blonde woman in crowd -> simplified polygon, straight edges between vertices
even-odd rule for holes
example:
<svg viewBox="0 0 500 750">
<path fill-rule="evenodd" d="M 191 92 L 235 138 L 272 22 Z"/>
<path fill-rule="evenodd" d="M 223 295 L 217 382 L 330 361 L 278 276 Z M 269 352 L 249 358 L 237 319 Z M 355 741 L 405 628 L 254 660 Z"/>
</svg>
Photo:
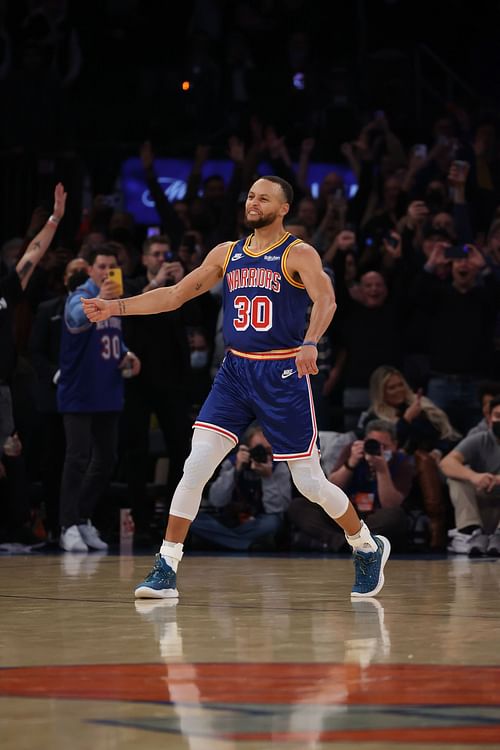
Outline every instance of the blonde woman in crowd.
<svg viewBox="0 0 500 750">
<path fill-rule="evenodd" d="M 362 414 L 358 427 L 362 430 L 367 423 L 374 418 L 388 420 L 396 425 L 398 446 L 414 456 L 417 479 L 422 495 L 425 510 L 430 520 L 430 545 L 432 549 L 444 549 L 446 542 L 446 506 L 443 488 L 438 468 L 438 462 L 457 442 L 461 436 L 451 425 L 446 413 L 420 392 L 414 393 L 400 371 L 393 367 L 384 365 L 377 368 L 372 374 L 370 380 L 370 409 Z"/>
</svg>

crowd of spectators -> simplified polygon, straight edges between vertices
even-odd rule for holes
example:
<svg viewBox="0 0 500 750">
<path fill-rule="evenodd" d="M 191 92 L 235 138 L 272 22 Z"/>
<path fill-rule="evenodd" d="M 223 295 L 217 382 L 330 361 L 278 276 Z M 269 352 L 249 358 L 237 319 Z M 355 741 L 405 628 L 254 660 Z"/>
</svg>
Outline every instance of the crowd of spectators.
<svg viewBox="0 0 500 750">
<path fill-rule="evenodd" d="M 26 539 L 27 519 L 15 526 L 4 509 L 16 506 L 15 496 L 32 486 L 33 506 L 43 505 L 45 532 L 57 540 L 60 528 L 89 524 L 91 512 L 77 514 L 75 487 L 96 483 L 95 471 L 125 483 L 139 532 L 150 533 L 155 501 L 146 492 L 152 469 L 149 446 L 151 418 L 155 417 L 171 463 L 164 499 L 168 505 L 189 446 L 189 426 L 208 390 L 224 349 L 220 339 L 220 289 L 216 288 L 175 313 L 126 320 L 115 336 L 100 330 L 100 346 L 127 378 L 115 381 L 125 396 L 99 393 L 86 407 L 75 406 L 67 372 L 80 364 L 76 391 L 99 389 L 91 365 L 66 340 L 87 327 L 78 306 L 80 294 L 129 295 L 176 282 L 200 263 L 213 244 L 245 233 L 242 209 L 246 192 L 263 157 L 293 185 L 296 197 L 286 222 L 287 230 L 315 245 L 338 295 L 338 312 L 319 345 L 320 372 L 313 387 L 319 425 L 323 434 L 340 434 L 344 443 L 335 466 L 328 467 L 330 478 L 344 488 L 377 530 L 379 522 L 400 549 L 408 548 L 412 514 L 417 507 L 428 520 L 428 547 L 443 550 L 448 529 L 454 525 L 453 509 L 440 463 L 470 430 L 490 427 L 489 406 L 479 399 L 498 395 L 500 298 L 498 143 L 494 119 L 467 128 L 467 113 L 438 118 L 425 148 L 405 147 L 381 113 L 342 148 L 346 159 L 357 177 L 358 191 L 350 198 L 339 173 L 331 172 L 323 181 L 316 199 L 308 192 L 307 174 L 315 143 L 309 138 L 302 143 L 299 167 L 294 169 L 285 142 L 271 126 L 254 122 L 253 139 L 247 143 L 232 135 L 227 144 L 234 171 L 228 184 L 217 174 L 201 179 L 209 148 L 203 144 L 196 146 L 185 197 L 170 204 L 158 183 L 152 146 L 146 141 L 140 149 L 145 178 L 156 204 L 160 226 L 158 234 L 147 238 L 131 214 L 114 209 L 96 195 L 91 211 L 84 215 L 73 242 L 64 248 L 54 242 L 40 258 L 23 295 L 6 301 L 2 313 L 11 316 L 2 329 L 2 382 L 12 393 L 14 426 L 4 437 L 1 481 L 3 538 L 11 542 Z M 310 518 L 298 497 L 280 498 L 280 509 L 271 511 L 290 531 L 278 535 L 281 544 L 334 549 L 343 547 L 335 529 L 322 528 L 324 519 Z M 231 499 L 219 497 L 249 449 L 242 447 L 207 491 L 205 511 L 193 533 L 206 540 L 208 527 L 214 533 L 217 512 Z M 48 220 L 41 207 L 35 209 L 25 239 L 10 238 L 2 245 L 2 282 L 19 272 L 19 258 Z M 105 436 L 72 414 L 80 411 L 121 413 L 117 464 L 114 447 L 114 419 Z M 11 471 L 13 437 L 25 468 Z M 122 269 L 123 292 L 107 276 L 114 266 Z M 125 356 L 140 362 L 136 370 L 125 367 Z M 266 463 L 252 463 L 253 473 L 269 468 Z M 366 440 L 379 444 L 374 454 L 366 450 Z M 237 547 L 248 543 L 231 529 Z M 13 357 L 10 337 L 15 337 L 17 358 Z"/>
<path fill-rule="evenodd" d="M 162 189 L 155 166 L 155 143 L 145 139 L 138 151 L 158 216 L 158 232 L 148 237 L 145 227 L 102 195 L 101 185 L 109 192 L 109 164 L 83 152 L 91 178 L 91 202 L 82 210 L 89 188 L 81 174 L 72 174 L 64 219 L 47 210 L 48 188 L 21 237 L 5 232 L 17 216 L 6 197 L 0 264 L 0 386 L 3 395 L 0 458 L 0 541 L 14 543 L 58 540 L 61 529 L 80 528 L 75 547 L 88 546 L 89 526 L 99 494 L 103 508 L 109 501 L 108 479 L 127 488 L 118 502 L 132 508 L 137 530 L 146 540 L 154 532 L 155 498 L 148 489 L 155 471 L 151 450 L 151 425 L 160 436 L 170 465 L 162 495 L 167 508 L 188 451 L 191 425 L 223 357 L 219 287 L 176 311 L 142 319 L 126 318 L 119 333 L 99 332 L 102 350 L 119 374 L 113 398 L 90 401 L 84 413 L 114 412 L 97 466 L 103 480 L 83 511 L 76 503 L 74 487 L 93 486 L 99 430 L 90 420 L 71 420 L 75 408 L 60 401 L 79 353 L 67 346 L 68 332 L 81 331 L 81 342 L 92 339 L 77 303 L 81 294 L 131 295 L 176 282 L 200 263 L 215 243 L 244 235 L 244 199 L 263 162 L 293 185 L 295 196 L 285 228 L 317 249 L 335 288 L 339 311 L 318 346 L 319 373 L 312 381 L 319 428 L 329 446 L 333 434 L 335 461 L 323 460 L 327 474 L 345 489 L 371 524 L 391 536 L 400 550 L 413 547 L 424 522 L 423 547 L 444 550 L 449 529 L 457 527 L 464 550 L 473 535 L 485 532 L 477 511 L 464 524 L 456 518 L 455 482 L 472 481 L 455 464 L 478 454 L 461 442 L 473 430 L 490 435 L 497 412 L 489 406 L 500 390 L 500 114 L 493 108 L 480 113 L 450 102 L 416 143 L 408 139 L 408 127 L 398 130 L 398 119 L 378 109 L 369 117 L 360 116 L 338 151 L 358 188 L 351 193 L 340 170 L 332 169 L 312 195 L 308 175 L 313 161 L 324 157 L 330 120 L 323 117 L 332 99 L 321 56 L 310 42 L 319 19 L 307 18 L 305 2 L 277 1 L 257 4 L 236 3 L 230 34 L 225 27 L 224 3 L 198 2 L 189 18 L 190 36 L 174 74 L 189 83 L 191 105 L 178 106 L 175 135 L 170 114 L 160 110 L 161 86 L 152 57 L 115 83 L 115 118 L 132 114 L 124 81 L 156 104 L 145 132 L 155 135 L 154 115 L 184 157 L 190 142 L 191 171 L 184 198 L 170 202 Z M 66 2 L 30 3 L 28 14 L 0 26 L 0 95 L 31 86 L 30 110 L 43 97 L 53 117 L 40 123 L 23 110 L 18 97 L 2 124 L 1 143 L 14 150 L 21 142 L 46 147 L 61 135 L 56 124 L 66 121 L 55 105 L 60 92 L 74 90 L 73 105 L 82 92 L 81 61 L 91 62 L 82 27 L 73 26 Z M 270 547 L 339 550 L 344 543 L 320 515 L 307 514 L 298 495 L 267 499 L 260 486 L 256 512 L 248 509 L 237 518 L 273 515 L 262 524 Z M 194 543 L 207 543 L 207 529 L 230 548 L 247 548 L 257 543 L 232 522 L 231 533 L 215 530 L 234 494 L 241 496 L 240 475 L 268 483 L 276 469 L 249 457 L 259 430 L 225 464 L 207 492 Z M 146 22 L 138 5 L 132 14 L 120 14 L 115 3 L 105 5 L 115 47 L 101 46 L 122 56 L 132 30 L 130 18 Z M 283 5 L 288 23 L 279 44 L 283 53 L 269 89 L 264 53 L 273 46 Z M 207 161 L 220 147 L 233 166 L 229 180 L 206 172 Z M 498 468 L 476 469 L 494 478 L 475 481 L 482 493 L 498 484 Z M 96 122 L 88 107 L 66 114 L 68 122 Z M 41 253 L 38 235 L 49 225 L 59 233 Z M 90 357 L 78 381 L 90 390 L 95 376 Z M 109 84 L 105 74 L 95 79 L 94 104 Z M 118 290 L 107 273 L 116 267 L 122 270 L 123 289 Z M 33 254 L 37 242 L 35 262 L 20 276 L 26 252 Z M 101 520 L 111 541 L 114 525 Z M 495 550 L 482 539 L 481 550 Z M 37 192 L 50 181 L 45 174 Z"/>
</svg>

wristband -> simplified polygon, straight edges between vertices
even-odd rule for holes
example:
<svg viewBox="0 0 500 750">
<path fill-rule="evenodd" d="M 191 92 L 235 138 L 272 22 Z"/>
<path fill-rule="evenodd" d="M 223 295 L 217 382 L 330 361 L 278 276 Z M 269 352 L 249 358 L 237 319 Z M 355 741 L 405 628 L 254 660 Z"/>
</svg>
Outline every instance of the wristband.
<svg viewBox="0 0 500 750">
<path fill-rule="evenodd" d="M 301 346 L 313 346 L 317 348 L 317 343 L 311 340 L 307 340 L 302 343 Z"/>
<path fill-rule="evenodd" d="M 347 459 L 344 463 L 344 467 L 348 469 L 350 472 L 354 472 L 355 469 L 356 468 L 349 465 L 348 461 Z"/>
<path fill-rule="evenodd" d="M 59 219 L 52 214 L 47 221 L 52 223 L 56 226 L 58 225 L 59 221 Z"/>
</svg>

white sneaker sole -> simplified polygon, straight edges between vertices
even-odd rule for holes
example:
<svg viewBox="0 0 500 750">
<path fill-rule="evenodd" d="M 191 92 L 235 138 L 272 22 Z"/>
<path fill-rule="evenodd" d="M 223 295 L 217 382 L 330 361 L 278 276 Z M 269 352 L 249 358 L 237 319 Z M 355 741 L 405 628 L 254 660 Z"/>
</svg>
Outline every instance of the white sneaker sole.
<svg viewBox="0 0 500 750">
<path fill-rule="evenodd" d="M 90 550 L 89 549 L 87 545 L 80 545 L 76 544 L 71 546 L 70 545 L 64 546 L 64 545 L 60 543 L 60 548 L 66 552 L 75 553 L 86 553 Z"/>
<path fill-rule="evenodd" d="M 377 595 L 383 587 L 385 582 L 383 571 L 391 551 L 391 546 L 389 540 L 385 537 L 381 535 L 376 535 L 376 538 L 380 539 L 384 544 L 384 548 L 382 556 L 381 567 L 379 581 L 375 589 L 365 593 L 351 592 L 351 598 L 356 599 L 373 597 Z"/>
<path fill-rule="evenodd" d="M 178 598 L 179 594 L 177 589 L 168 589 L 158 590 L 150 588 L 146 586 L 139 586 L 135 591 L 135 599 L 165 599 Z"/>
</svg>

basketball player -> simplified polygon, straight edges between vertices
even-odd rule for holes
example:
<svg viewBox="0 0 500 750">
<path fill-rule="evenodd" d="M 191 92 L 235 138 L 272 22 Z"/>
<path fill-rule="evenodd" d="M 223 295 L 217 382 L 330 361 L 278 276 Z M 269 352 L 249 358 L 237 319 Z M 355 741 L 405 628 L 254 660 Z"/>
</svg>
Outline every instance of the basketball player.
<svg viewBox="0 0 500 750">
<path fill-rule="evenodd" d="M 205 292 L 223 278 L 224 336 L 227 353 L 210 392 L 195 422 L 191 453 L 185 463 L 183 476 L 173 496 L 165 538 L 151 572 L 135 591 L 136 598 L 177 598 L 176 571 L 183 554 L 183 542 L 200 506 L 202 490 L 223 458 L 238 444 L 240 436 L 254 420 L 258 420 L 272 448 L 274 461 L 287 461 L 296 487 L 308 499 L 319 504 L 342 528 L 352 548 L 356 574 L 351 596 L 366 597 L 377 595 L 384 583 L 383 569 L 390 552 L 390 544 L 384 537 L 371 535 L 342 490 L 327 480 L 320 465 L 310 377 L 318 372 L 316 343 L 331 322 L 336 306 L 332 284 L 315 249 L 284 230 L 283 221 L 293 201 L 293 190 L 287 182 L 275 175 L 259 178 L 252 186 L 246 201 L 246 220 L 252 234 L 235 242 L 223 242 L 210 251 L 202 264 L 173 286 L 155 290 L 124 300 L 82 299 L 85 311 L 91 322 L 99 322 L 115 315 L 149 314 L 176 309 L 188 300 Z M 306 310 L 312 299 L 309 327 L 304 335 Z"/>
</svg>

